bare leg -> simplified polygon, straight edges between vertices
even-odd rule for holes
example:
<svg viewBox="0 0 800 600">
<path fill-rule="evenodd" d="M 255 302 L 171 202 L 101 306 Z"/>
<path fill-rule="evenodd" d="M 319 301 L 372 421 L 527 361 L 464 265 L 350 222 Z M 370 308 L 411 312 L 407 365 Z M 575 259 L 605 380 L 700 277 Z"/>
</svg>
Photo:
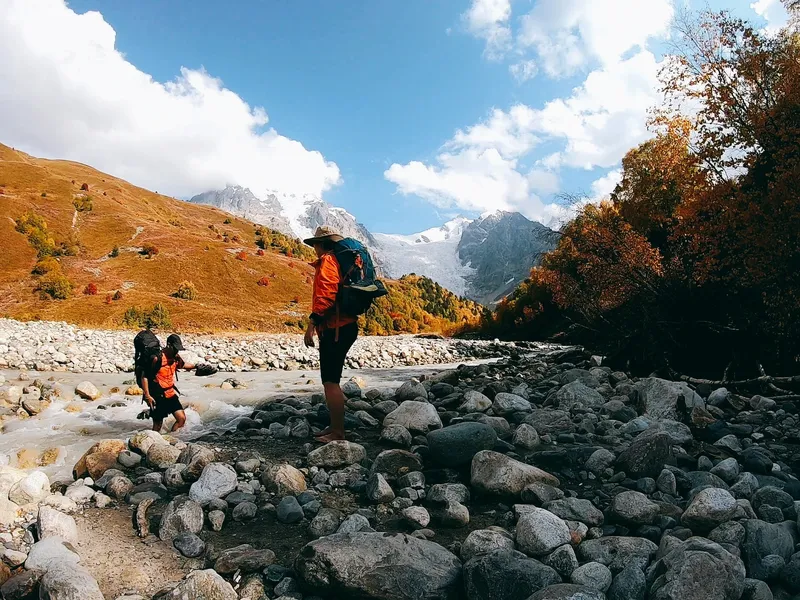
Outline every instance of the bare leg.
<svg viewBox="0 0 800 600">
<path fill-rule="evenodd" d="M 154 420 L 153 423 L 153 428 L 152 426 L 153 431 L 160 432 L 163 426 L 163 420 L 157 420 L 159 421 Z"/>
<path fill-rule="evenodd" d="M 319 441 L 326 442 L 345 439 L 344 417 L 345 409 L 345 397 L 338 383 L 324 383 L 326 404 L 330 413 L 330 427 L 323 431 L 317 438 Z"/>
<path fill-rule="evenodd" d="M 171 431 L 176 431 L 180 429 L 185 425 L 186 419 L 185 413 L 183 410 L 179 410 L 172 414 L 176 420 L 172 427 Z"/>
</svg>

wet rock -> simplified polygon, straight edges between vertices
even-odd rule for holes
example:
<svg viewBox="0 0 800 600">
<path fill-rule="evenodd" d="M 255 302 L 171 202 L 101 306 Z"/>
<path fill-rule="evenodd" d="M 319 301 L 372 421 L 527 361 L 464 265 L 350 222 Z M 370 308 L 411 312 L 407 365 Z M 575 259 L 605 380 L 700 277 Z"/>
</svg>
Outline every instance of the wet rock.
<svg viewBox="0 0 800 600">
<path fill-rule="evenodd" d="M 571 538 L 569 530 L 565 522 L 554 514 L 546 510 L 534 507 L 530 507 L 528 511 L 520 517 L 517 525 L 515 538 L 518 548 L 530 556 L 542 556 L 551 552 L 560 546 L 570 543 Z"/>
<path fill-rule="evenodd" d="M 399 407 L 387 415 L 383 421 L 383 426 L 400 425 L 412 432 L 425 433 L 432 429 L 438 429 L 442 427 L 442 423 L 438 413 L 433 405 L 429 403 L 410 400 L 401 403 Z"/>
<path fill-rule="evenodd" d="M 499 549 L 475 557 L 464 564 L 464 588 L 469 600 L 526 600 L 531 594 L 561 581 L 559 575 L 551 568 L 512 549 Z"/>
<path fill-rule="evenodd" d="M 206 547 L 205 543 L 199 536 L 194 533 L 188 532 L 184 532 L 174 537 L 172 541 L 174 546 L 184 557 L 191 558 L 196 558 L 201 556 L 205 553 Z"/>
<path fill-rule="evenodd" d="M 295 495 L 301 493 L 307 489 L 306 481 L 302 472 L 288 464 L 284 463 L 271 466 L 264 471 L 260 480 L 267 490 L 278 495 L 286 495 L 290 494 Z"/>
<path fill-rule="evenodd" d="M 654 600 L 724 600 L 740 598 L 744 590 L 745 568 L 740 559 L 710 540 L 698 537 L 693 537 L 678 544 L 653 565 L 653 576 L 655 580 L 650 590 L 650 597 Z"/>
<path fill-rule="evenodd" d="M 457 467 L 469 463 L 478 452 L 494 448 L 497 438 L 495 431 L 488 425 L 475 422 L 463 422 L 430 432 L 427 437 L 431 460 L 435 463 L 447 467 Z"/>
<path fill-rule="evenodd" d="M 698 492 L 685 511 L 681 519 L 682 523 L 688 527 L 701 531 L 709 531 L 720 524 L 733 518 L 737 508 L 736 500 L 728 491 L 717 488 L 707 488 Z"/>
<path fill-rule="evenodd" d="M 211 569 L 193 571 L 173 589 L 165 594 L 158 594 L 153 600 L 179 600 L 199 598 L 211 600 L 238 600 L 238 596 L 231 585 Z"/>
<path fill-rule="evenodd" d="M 101 394 L 95 385 L 88 381 L 84 381 L 75 386 L 75 394 L 86 400 L 95 400 L 100 398 Z"/>
<path fill-rule="evenodd" d="M 583 586 L 601 592 L 606 592 L 611 585 L 613 577 L 610 570 L 604 565 L 594 562 L 589 562 L 579 567 L 572 572 L 570 579 L 571 583 Z"/>
<path fill-rule="evenodd" d="M 203 505 L 214 499 L 222 498 L 236 489 L 237 483 L 237 476 L 235 470 L 230 466 L 224 463 L 210 463 L 204 468 L 200 477 L 196 482 L 191 485 L 189 495 L 191 499 Z"/>
<path fill-rule="evenodd" d="M 659 506 L 653 502 L 649 500 L 647 496 L 639 492 L 633 491 L 625 491 L 615 496 L 612 500 L 611 511 L 616 518 L 624 522 L 631 523 L 637 525 L 644 525 L 652 523 L 659 512 Z"/>
<path fill-rule="evenodd" d="M 373 503 L 379 504 L 391 502 L 395 497 L 394 491 L 383 476 L 379 473 L 373 473 L 367 481 L 366 490 L 365 490 L 367 498 Z"/>
<path fill-rule="evenodd" d="M 647 589 L 647 585 L 645 576 L 641 569 L 635 566 L 631 566 L 624 569 L 617 574 L 607 592 L 607 600 L 645 600 Z"/>
<path fill-rule="evenodd" d="M 302 508 L 294 496 L 285 496 L 280 502 L 277 507 L 277 518 L 279 522 L 288 524 L 295 523 L 303 519 L 304 515 Z"/>
<path fill-rule="evenodd" d="M 329 468 L 339 468 L 358 463 L 366 458 L 366 451 L 363 446 L 344 440 L 336 440 L 328 443 L 314 450 L 308 454 L 308 460 L 309 466 L 313 466 Z"/>
<path fill-rule="evenodd" d="M 570 497 L 566 498 L 556 499 L 548 502 L 544 504 L 544 508 L 565 520 L 570 520 L 582 522 L 591 527 L 603 525 L 604 517 L 602 512 L 593 505 L 589 500 Z"/>
<path fill-rule="evenodd" d="M 461 558 L 465 563 L 475 556 L 486 554 L 496 550 L 514 550 L 514 543 L 513 538 L 510 533 L 498 527 L 491 527 L 493 528 L 481 529 L 472 531 L 462 543 L 460 552 Z"/>
<path fill-rule="evenodd" d="M 178 496 L 169 503 L 165 509 L 160 522 L 159 529 L 159 538 L 163 541 L 171 541 L 180 534 L 187 532 L 197 534 L 202 531 L 204 520 L 204 516 L 202 508 L 200 504 L 186 496 Z"/>
<path fill-rule="evenodd" d="M 460 595 L 461 563 L 457 558 L 438 544 L 408 536 L 360 532 L 362 533 L 337 534 L 316 540 L 306 545 L 301 551 L 295 563 L 295 569 L 305 584 L 312 588 L 324 589 L 326 593 L 341 597 L 367 597 L 377 600 L 393 600 L 435 598 L 454 600 Z"/>
<path fill-rule="evenodd" d="M 636 438 L 627 449 L 622 452 L 617 459 L 617 467 L 632 477 L 641 477 L 646 476 L 657 477 L 663 468 L 664 464 L 668 462 L 672 455 L 670 436 L 662 431 L 649 436 Z"/>
<path fill-rule="evenodd" d="M 534 427 L 526 423 L 523 423 L 518 426 L 514 432 L 512 442 L 514 445 L 527 450 L 531 450 L 538 446 L 541 441 L 538 433 Z"/>
<path fill-rule="evenodd" d="M 227 549 L 221 552 L 214 564 L 214 570 L 223 575 L 231 575 L 238 571 L 245 573 L 259 572 L 275 562 L 275 553 L 268 549 L 256 549 L 246 543 L 242 545 Z"/>
<path fill-rule="evenodd" d="M 513 459 L 494 451 L 484 450 L 474 456 L 471 467 L 471 485 L 481 492 L 499 495 L 518 496 L 527 485 L 537 482 L 558 486 L 559 482 L 556 477 L 538 468 Z"/>
<path fill-rule="evenodd" d="M 577 548 L 577 554 L 579 559 L 584 562 L 598 562 L 607 566 L 614 573 L 618 572 L 631 565 L 636 565 L 643 570 L 658 550 L 658 546 L 648 539 L 644 538 L 617 536 L 608 536 L 597 539 L 584 540 Z"/>
<path fill-rule="evenodd" d="M 656 418 L 680 421 L 683 412 L 690 412 L 693 407 L 705 408 L 705 401 L 684 382 L 675 382 L 651 377 L 638 382 L 635 386 L 644 414 Z"/>
</svg>

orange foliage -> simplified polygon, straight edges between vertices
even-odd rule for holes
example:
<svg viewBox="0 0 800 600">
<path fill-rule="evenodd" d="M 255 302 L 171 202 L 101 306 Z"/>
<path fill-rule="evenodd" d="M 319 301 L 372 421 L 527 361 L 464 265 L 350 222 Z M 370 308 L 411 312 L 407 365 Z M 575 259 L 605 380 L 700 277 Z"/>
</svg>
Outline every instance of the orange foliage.
<svg viewBox="0 0 800 600">
<path fill-rule="evenodd" d="M 89 282 L 91 283 L 87 284 L 83 292 L 86 295 L 95 295 L 98 293 L 98 289 L 96 284 L 92 282 Z"/>
<path fill-rule="evenodd" d="M 270 280 L 268 277 L 264 276 L 259 279 L 257 283 L 259 286 L 263 286 L 266 287 L 270 285 Z"/>
<path fill-rule="evenodd" d="M 237 253 L 235 257 L 237 260 L 244 261 L 247 259 L 247 253 L 244 251 L 239 251 L 241 252 Z"/>
</svg>

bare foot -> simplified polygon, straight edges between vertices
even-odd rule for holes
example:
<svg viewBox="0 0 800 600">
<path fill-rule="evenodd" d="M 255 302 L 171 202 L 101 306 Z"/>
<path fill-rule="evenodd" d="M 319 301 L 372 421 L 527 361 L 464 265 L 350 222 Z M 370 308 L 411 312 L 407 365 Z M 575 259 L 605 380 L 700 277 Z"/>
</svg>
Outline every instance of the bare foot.
<svg viewBox="0 0 800 600">
<path fill-rule="evenodd" d="M 333 431 L 328 434 L 316 437 L 317 441 L 325 443 L 333 441 L 342 440 L 346 439 L 343 433 Z"/>
<path fill-rule="evenodd" d="M 326 436 L 332 433 L 333 433 L 333 429 L 331 427 L 327 427 L 322 430 L 321 431 L 314 434 L 314 437 L 317 437 Z"/>
</svg>

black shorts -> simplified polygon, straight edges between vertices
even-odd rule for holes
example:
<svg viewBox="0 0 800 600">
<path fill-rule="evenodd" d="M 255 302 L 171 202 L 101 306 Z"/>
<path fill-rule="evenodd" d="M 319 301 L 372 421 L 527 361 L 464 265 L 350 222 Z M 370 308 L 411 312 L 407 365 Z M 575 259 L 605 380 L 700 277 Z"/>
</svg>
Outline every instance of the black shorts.
<svg viewBox="0 0 800 600">
<path fill-rule="evenodd" d="M 338 342 L 336 338 L 336 328 L 323 329 L 319 337 L 319 345 L 321 378 L 323 383 L 340 383 L 346 357 L 348 352 L 358 337 L 358 323 L 354 322 L 339 328 Z"/>
<path fill-rule="evenodd" d="M 166 417 L 184 409 L 177 394 L 171 397 L 166 397 L 160 387 L 156 384 L 151 384 L 151 394 L 155 402 L 155 407 L 151 411 L 151 418 L 155 421 L 163 421 Z"/>
</svg>

